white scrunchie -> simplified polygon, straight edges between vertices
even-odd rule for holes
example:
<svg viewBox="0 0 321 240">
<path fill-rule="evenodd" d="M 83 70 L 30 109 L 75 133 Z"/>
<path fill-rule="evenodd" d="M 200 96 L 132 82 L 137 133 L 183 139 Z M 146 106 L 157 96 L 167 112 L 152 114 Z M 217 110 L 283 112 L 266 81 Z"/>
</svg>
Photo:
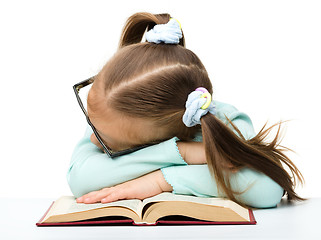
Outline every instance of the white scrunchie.
<svg viewBox="0 0 321 240">
<path fill-rule="evenodd" d="M 169 19 L 171 20 L 168 23 L 164 24 L 159 24 L 154 26 L 153 29 L 149 30 L 145 35 L 145 37 L 148 42 L 152 42 L 158 44 L 162 42 L 163 42 L 167 44 L 178 44 L 180 40 L 182 37 L 182 32 L 180 26 L 180 25 L 177 20 L 173 19 Z"/>
<path fill-rule="evenodd" d="M 201 117 L 205 115 L 209 112 L 215 115 L 216 112 L 214 103 L 212 100 L 209 106 L 205 109 L 201 109 L 201 108 L 206 102 L 206 98 L 201 98 L 201 97 L 203 93 L 202 91 L 192 91 L 188 96 L 188 98 L 186 102 L 186 108 L 185 112 L 183 116 L 183 120 L 184 124 L 188 127 L 192 127 L 196 125 L 201 124 L 201 120 L 200 122 Z"/>
</svg>

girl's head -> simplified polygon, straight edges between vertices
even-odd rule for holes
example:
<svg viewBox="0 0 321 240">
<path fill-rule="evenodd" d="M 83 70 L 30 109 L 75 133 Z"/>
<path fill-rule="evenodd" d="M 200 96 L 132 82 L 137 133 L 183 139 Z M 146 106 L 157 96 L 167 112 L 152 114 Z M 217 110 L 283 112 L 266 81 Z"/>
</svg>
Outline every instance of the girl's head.
<svg viewBox="0 0 321 240">
<path fill-rule="evenodd" d="M 183 140 L 191 140 L 199 127 L 187 128 L 182 121 L 187 96 L 199 86 L 206 87 L 212 94 L 212 86 L 205 68 L 197 56 L 191 51 L 184 47 L 184 37 L 180 40 L 180 44 L 173 44 L 141 42 L 145 30 L 153 27 L 157 24 L 163 24 L 168 22 L 171 17 L 167 14 L 156 15 L 145 13 L 138 13 L 129 18 L 125 26 L 120 43 L 120 48 L 97 75 L 88 97 L 88 109 L 90 117 L 95 127 L 105 136 L 105 140 L 110 147 L 123 148 L 153 142 L 158 142 L 176 136 Z M 123 144 L 115 138 L 123 138 Z M 119 142 L 118 146 L 112 142 Z"/>
<path fill-rule="evenodd" d="M 265 139 L 270 130 L 260 131 L 258 135 L 249 140 L 244 139 L 236 127 L 232 124 L 227 126 L 213 114 L 207 114 L 200 119 L 201 124 L 189 128 L 183 123 L 182 119 L 186 109 L 185 105 L 189 94 L 199 87 L 205 87 L 211 95 L 213 91 L 211 82 L 203 65 L 198 57 L 184 46 L 185 41 L 184 34 L 177 44 L 173 44 L 142 42 L 144 33 L 150 30 L 156 25 L 169 23 L 170 14 L 163 14 L 137 13 L 129 18 L 123 30 L 118 51 L 107 63 L 96 77 L 88 96 L 88 113 L 91 121 L 106 144 L 114 150 L 121 150 L 149 143 L 159 142 L 175 136 L 184 141 L 191 141 L 198 131 L 202 132 L 208 166 L 218 186 L 230 199 L 240 203 L 235 197 L 236 192 L 231 189 L 229 178 L 230 170 L 237 170 L 244 167 L 249 167 L 264 173 L 284 188 L 288 195 L 288 199 L 303 200 L 294 192 L 295 182 L 283 167 L 282 163 L 288 166 L 293 176 L 295 176 L 302 182 L 301 174 L 294 164 L 283 153 L 279 148 L 279 133 L 272 142 L 266 144 Z M 234 133 L 232 129 L 238 132 L 239 136 Z"/>
</svg>

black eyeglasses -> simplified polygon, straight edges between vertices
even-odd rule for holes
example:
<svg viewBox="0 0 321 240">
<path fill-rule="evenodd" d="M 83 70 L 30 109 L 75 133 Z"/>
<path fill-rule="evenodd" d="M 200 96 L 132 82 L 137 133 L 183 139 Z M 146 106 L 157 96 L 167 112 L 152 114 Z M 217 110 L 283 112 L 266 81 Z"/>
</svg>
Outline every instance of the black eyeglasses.
<svg viewBox="0 0 321 240">
<path fill-rule="evenodd" d="M 123 150 L 119 151 L 115 151 L 105 145 L 102 139 L 98 133 L 96 129 L 90 120 L 87 112 L 81 100 L 79 93 L 80 89 L 89 85 L 93 83 L 94 81 L 94 77 L 92 77 L 88 79 L 78 83 L 73 86 L 74 91 L 78 102 L 82 110 L 86 117 L 86 119 L 97 139 L 103 148 L 105 153 L 111 158 L 117 157 L 120 156 L 131 153 L 144 148 L 153 145 L 158 143 L 147 144 L 128 149 Z"/>
</svg>

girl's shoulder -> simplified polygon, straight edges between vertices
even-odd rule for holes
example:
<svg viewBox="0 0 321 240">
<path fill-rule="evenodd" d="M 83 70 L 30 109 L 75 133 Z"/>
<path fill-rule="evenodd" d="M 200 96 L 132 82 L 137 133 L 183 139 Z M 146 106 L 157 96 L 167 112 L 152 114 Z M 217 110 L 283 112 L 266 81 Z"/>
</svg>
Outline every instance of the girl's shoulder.
<svg viewBox="0 0 321 240">
<path fill-rule="evenodd" d="M 240 111 L 234 106 L 230 104 L 215 100 L 214 99 L 215 108 L 216 106 L 216 111 L 215 116 L 227 125 L 229 123 L 227 119 L 228 118 L 234 124 L 236 125 L 246 139 L 249 139 L 256 135 L 255 134 L 252 122 L 249 116 L 245 113 Z M 198 142 L 202 141 L 202 133 L 200 132 L 195 135 L 194 141 L 198 141 Z"/>
<path fill-rule="evenodd" d="M 216 116 L 221 120 L 225 122 L 227 116 L 231 121 L 233 118 L 233 116 L 239 115 L 241 112 L 234 106 L 230 104 L 215 100 L 214 101 L 216 109 Z"/>
</svg>

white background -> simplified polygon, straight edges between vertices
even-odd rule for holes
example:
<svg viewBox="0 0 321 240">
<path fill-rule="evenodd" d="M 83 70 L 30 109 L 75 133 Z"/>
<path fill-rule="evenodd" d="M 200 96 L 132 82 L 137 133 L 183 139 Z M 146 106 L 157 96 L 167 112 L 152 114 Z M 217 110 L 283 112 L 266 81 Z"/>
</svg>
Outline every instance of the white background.
<svg viewBox="0 0 321 240">
<path fill-rule="evenodd" d="M 66 179 L 66 174 L 73 149 L 82 136 L 86 126 L 85 119 L 77 103 L 72 89 L 72 85 L 97 73 L 105 63 L 116 51 L 122 27 L 129 16 L 137 11 L 149 11 L 153 13 L 167 12 L 180 21 L 186 38 L 187 47 L 198 55 L 207 69 L 214 86 L 216 99 L 230 103 L 250 115 L 257 132 L 267 120 L 269 125 L 280 120 L 291 120 L 286 126 L 286 134 L 282 144 L 297 152 L 288 154 L 302 172 L 306 180 L 306 187 L 297 189 L 298 193 L 305 197 L 321 197 L 320 178 L 321 159 L 320 154 L 320 102 L 319 83 L 321 79 L 321 6 L 320 1 L 284 1 L 280 0 L 257 1 L 185 1 L 80 1 L 0 1 L 0 108 L 1 112 L 0 133 L 0 197 L 57 197 L 71 194 Z"/>
</svg>

